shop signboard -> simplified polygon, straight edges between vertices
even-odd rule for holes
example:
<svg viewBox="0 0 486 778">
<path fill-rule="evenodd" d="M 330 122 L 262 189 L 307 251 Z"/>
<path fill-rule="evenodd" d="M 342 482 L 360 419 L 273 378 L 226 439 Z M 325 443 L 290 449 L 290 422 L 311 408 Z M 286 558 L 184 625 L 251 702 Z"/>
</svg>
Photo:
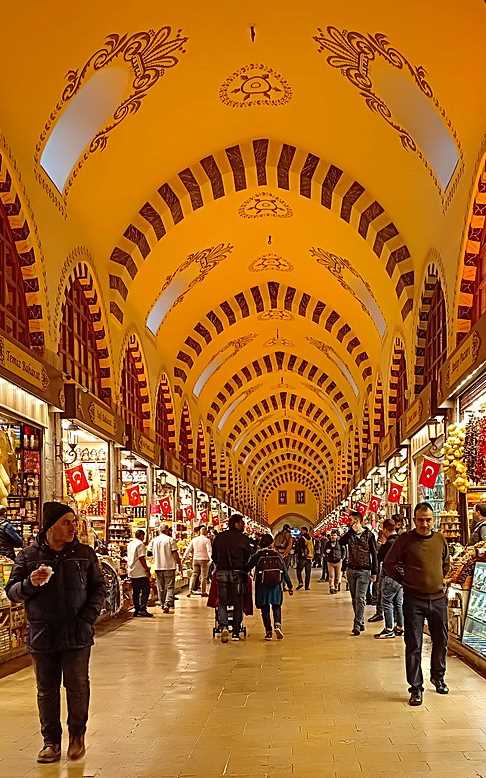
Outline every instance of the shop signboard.
<svg viewBox="0 0 486 778">
<path fill-rule="evenodd" d="M 380 463 L 384 463 L 395 453 L 399 446 L 398 437 L 398 424 L 394 423 L 390 428 L 388 432 L 379 444 L 379 459 Z"/>
<path fill-rule="evenodd" d="M 460 345 L 452 354 L 443 366 L 440 374 L 439 385 L 439 397 L 441 404 L 452 396 L 468 377 L 474 373 L 486 360 L 486 313 L 481 318 Z"/>
<path fill-rule="evenodd" d="M 400 420 L 400 438 L 402 443 L 406 440 L 410 438 L 425 425 L 430 418 L 435 415 L 436 409 L 436 397 L 437 387 L 434 381 L 425 386 L 421 393 L 415 401 L 402 416 Z"/>
<path fill-rule="evenodd" d="M 170 451 L 163 449 L 163 458 L 164 468 L 170 473 L 175 476 L 179 478 L 184 479 L 184 464 Z"/>
<path fill-rule="evenodd" d="M 200 474 L 198 470 L 188 465 L 185 465 L 185 478 L 186 482 L 199 489 L 203 488 L 202 487 L 202 479 Z"/>
<path fill-rule="evenodd" d="M 73 384 L 66 384 L 64 388 L 65 406 L 63 417 L 79 423 L 99 435 L 104 439 L 125 445 L 125 429 L 123 420 L 112 411 L 110 407 L 89 392 L 85 392 Z"/>
<path fill-rule="evenodd" d="M 31 394 L 61 410 L 64 406 L 63 380 L 61 373 L 49 364 L 39 359 L 21 345 L 0 334 L 0 374 L 11 383 L 24 389 Z"/>
<path fill-rule="evenodd" d="M 202 480 L 202 490 L 209 496 L 213 496 L 215 487 L 214 483 L 211 479 L 207 477 L 203 477 Z"/>
<path fill-rule="evenodd" d="M 129 439 L 128 446 L 132 451 L 140 456 L 147 461 L 155 465 L 159 465 L 159 448 L 152 434 L 145 434 L 138 430 L 131 428 L 133 429 L 129 429 Z"/>
</svg>

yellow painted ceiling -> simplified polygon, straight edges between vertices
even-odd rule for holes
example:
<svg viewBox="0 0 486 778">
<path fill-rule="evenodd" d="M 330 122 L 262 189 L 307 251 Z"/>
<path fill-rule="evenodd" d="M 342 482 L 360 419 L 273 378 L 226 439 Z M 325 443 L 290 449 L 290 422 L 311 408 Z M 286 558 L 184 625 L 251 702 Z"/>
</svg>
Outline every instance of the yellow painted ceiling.
<svg viewBox="0 0 486 778">
<path fill-rule="evenodd" d="M 195 431 L 201 421 L 206 436 L 214 439 L 218 453 L 226 448 L 252 490 L 272 481 L 266 470 L 274 455 L 294 452 L 289 447 L 265 454 L 252 468 L 253 454 L 240 458 L 245 445 L 259 452 L 253 435 L 273 421 L 304 424 L 320 437 L 309 444 L 302 431 L 291 434 L 322 504 L 331 497 L 334 475 L 347 448 L 350 426 L 361 425 L 364 404 L 372 410 L 378 376 L 387 390 L 393 345 L 397 336 L 405 341 L 412 385 L 415 317 L 424 274 L 431 251 L 439 264 L 452 318 L 460 246 L 471 184 L 485 131 L 486 7 L 480 0 L 471 0 L 463 10 L 452 0 L 425 3 L 415 0 L 402 6 L 380 0 L 374 2 L 261 4 L 250 7 L 220 2 L 170 4 L 126 2 L 82 5 L 67 12 L 65 4 L 50 0 L 10 7 L 2 12 L 2 76 L 0 80 L 0 133 L 29 198 L 45 256 L 48 297 L 54 301 L 67 258 L 78 246 L 90 257 L 103 295 L 115 367 L 128 330 L 135 329 L 141 338 L 152 394 L 163 371 L 168 375 L 178 412 L 187 400 Z M 88 153 L 66 196 L 49 197 L 49 187 L 42 186 L 34 156 L 45 124 L 65 110 L 62 96 L 68 71 L 79 72 L 113 33 L 133 35 L 166 27 L 188 40 L 172 53 L 177 59 L 142 97 L 139 108 L 114 126 L 104 150 Z M 349 37 L 340 59 L 355 58 L 361 36 L 383 33 L 387 40 L 375 58 L 417 85 L 417 68 L 422 65 L 432 92 L 430 106 L 455 135 L 461 156 L 450 189 L 440 193 L 421 154 L 405 149 L 396 128 L 368 105 L 347 71 L 328 63 L 329 51 L 320 51 L 315 36 L 329 37 L 329 26 Z M 147 328 L 147 319 L 164 286 L 182 294 L 154 336 Z M 187 343 L 214 310 L 225 325 L 196 351 Z M 331 165 L 342 171 L 331 209 L 321 205 L 321 185 Z M 245 167 L 245 186 L 238 192 L 226 149 L 237 146 Z M 167 182 L 178 198 L 184 217 L 177 225 L 159 190 Z M 195 208 L 178 174 L 189 168 L 199 186 L 202 206 Z M 392 222 L 397 234 L 380 257 L 372 250 L 377 232 Z M 253 141 L 269 140 L 265 182 L 259 181 Z M 160 240 L 140 211 L 147 202 L 162 218 L 167 232 Z M 222 176 L 224 196 L 215 196 L 211 178 L 200 161 L 211 157 Z M 295 148 L 287 183 L 278 173 L 282 143 Z M 301 399 L 320 408 L 329 421 L 322 426 L 297 408 Z M 245 413 L 266 400 L 271 407 L 243 429 L 238 423 Z M 302 191 L 302 172 L 309 154 L 318 162 L 307 192 Z M 376 201 L 382 210 L 362 237 L 361 217 Z M 145 258 L 126 231 L 131 224 L 142 232 L 148 246 Z M 344 218 L 342 200 L 357 181 L 363 187 Z M 110 260 L 116 247 L 132 258 L 134 273 Z M 408 249 L 395 270 L 386 272 L 389 253 L 405 245 Z M 296 395 L 295 407 L 273 407 L 269 398 Z M 297 484 L 303 478 L 292 459 L 282 464 Z M 144 69 L 160 66 L 156 51 L 145 54 Z M 56 350 L 56 334 L 51 303 L 50 349 Z M 334 387 L 329 394 L 316 381 L 322 372 Z M 115 275 L 125 284 L 125 299 L 113 288 Z M 223 316 L 225 303 L 236 314 L 234 323 Z M 112 302 L 123 314 L 123 323 L 109 312 Z M 329 314 L 337 314 L 339 323 L 325 329 Z M 404 319 L 401 311 L 409 298 L 411 310 Z M 292 305 L 284 305 L 288 289 L 293 290 Z M 309 297 L 306 310 L 299 313 L 300 301 Z M 265 93 L 265 79 L 278 89 Z M 409 283 L 397 289 L 401 272 Z M 242 384 L 224 388 L 238 375 Z M 309 365 L 320 372 L 308 378 Z M 373 60 L 367 71 L 373 82 Z M 314 314 L 321 302 L 326 312 Z"/>
</svg>

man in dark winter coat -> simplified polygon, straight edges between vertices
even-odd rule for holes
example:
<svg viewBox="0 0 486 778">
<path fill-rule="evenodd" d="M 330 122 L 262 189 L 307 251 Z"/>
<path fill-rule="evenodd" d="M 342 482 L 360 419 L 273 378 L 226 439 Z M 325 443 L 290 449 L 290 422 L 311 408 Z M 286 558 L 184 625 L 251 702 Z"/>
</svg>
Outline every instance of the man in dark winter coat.
<svg viewBox="0 0 486 778">
<path fill-rule="evenodd" d="M 371 581 L 375 581 L 378 572 L 377 547 L 374 535 L 368 528 L 363 527 L 361 514 L 355 510 L 350 511 L 351 527 L 340 540 L 341 546 L 347 548 L 348 554 L 348 562 L 346 574 L 354 611 L 354 621 L 352 635 L 359 636 L 364 629 L 364 616 L 367 592 Z"/>
<path fill-rule="evenodd" d="M 215 538 L 212 548 L 212 558 L 216 568 L 216 578 L 218 586 L 219 605 L 218 610 L 218 620 L 221 630 L 221 642 L 228 643 L 229 637 L 229 620 L 228 607 L 233 605 L 233 622 L 232 639 L 239 642 L 243 616 L 243 600 L 247 577 L 246 568 L 251 555 L 251 548 L 248 536 L 244 534 L 245 524 L 244 518 L 239 514 L 232 514 L 228 523 L 228 530 L 221 533 Z"/>
<path fill-rule="evenodd" d="M 89 546 L 79 542 L 76 537 L 75 515 L 70 507 L 57 502 L 47 502 L 43 509 L 43 527 L 36 542 L 18 555 L 6 588 L 7 595 L 12 602 L 24 602 L 28 620 L 28 644 L 33 660 L 37 684 L 39 712 L 44 745 L 38 756 L 38 763 L 59 762 L 61 755 L 60 688 L 63 677 L 67 696 L 69 740 L 68 758 L 78 759 L 85 755 L 84 737 L 87 723 L 90 691 L 88 670 L 91 647 L 93 643 L 94 625 L 104 603 L 105 593 L 104 579 L 94 550 Z"/>
</svg>

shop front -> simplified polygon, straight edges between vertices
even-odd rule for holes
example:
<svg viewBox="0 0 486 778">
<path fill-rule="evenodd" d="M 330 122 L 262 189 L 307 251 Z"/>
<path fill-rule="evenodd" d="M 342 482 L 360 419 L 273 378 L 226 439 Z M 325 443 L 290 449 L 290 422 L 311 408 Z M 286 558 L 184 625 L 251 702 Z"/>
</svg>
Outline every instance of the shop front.
<svg viewBox="0 0 486 778">
<path fill-rule="evenodd" d="M 64 403 L 63 384 L 61 374 L 18 344 L 0 334 L 0 506 L 4 512 L 4 517 L 10 521 L 22 539 L 24 545 L 31 543 L 41 528 L 42 503 L 46 484 L 46 468 L 49 462 L 51 478 L 54 465 L 52 451 L 46 450 L 49 439 L 49 411 L 61 411 Z M 13 560 L 6 556 L 0 556 L 0 663 L 25 653 L 25 613 L 22 605 L 12 605 L 6 598 L 4 589 L 13 565 Z"/>
<path fill-rule="evenodd" d="M 196 495 L 196 520 L 199 525 L 209 526 L 211 521 L 211 504 L 214 487 L 213 483 L 208 477 L 202 477 L 201 484 L 201 488 Z"/>
<path fill-rule="evenodd" d="M 453 557 L 453 567 L 450 575 L 449 598 L 449 625 L 453 641 L 458 644 L 468 660 L 486 670 L 486 542 L 471 534 L 482 517 L 474 509 L 478 503 L 486 503 L 486 316 L 483 316 L 442 368 L 439 385 L 440 406 L 449 408 L 454 418 L 447 431 L 447 439 L 444 446 L 444 469 L 446 478 L 457 492 L 461 544 L 457 543 L 452 547 Z"/>
</svg>

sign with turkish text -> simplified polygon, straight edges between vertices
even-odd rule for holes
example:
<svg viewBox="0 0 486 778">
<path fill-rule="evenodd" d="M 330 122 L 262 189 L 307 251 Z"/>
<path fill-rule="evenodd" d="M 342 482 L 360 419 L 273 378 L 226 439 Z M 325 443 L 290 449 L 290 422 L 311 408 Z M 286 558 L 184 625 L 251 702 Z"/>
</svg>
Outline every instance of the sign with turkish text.
<svg viewBox="0 0 486 778">
<path fill-rule="evenodd" d="M 440 375 L 439 399 L 442 403 L 455 393 L 462 381 L 466 378 L 486 360 L 486 313 L 479 320 L 468 335 L 455 350 L 443 366 Z"/>
<path fill-rule="evenodd" d="M 404 486 L 405 485 L 395 482 L 391 481 L 387 498 L 389 503 L 399 503 L 400 501 Z"/>
<path fill-rule="evenodd" d="M 184 466 L 182 462 L 171 452 L 165 449 L 164 450 L 164 457 L 165 469 L 171 474 L 180 478 L 184 478 Z"/>
<path fill-rule="evenodd" d="M 431 489 L 435 487 L 441 467 L 441 463 L 439 461 L 428 458 L 424 458 L 419 479 L 419 484 L 423 486 Z"/>
<path fill-rule="evenodd" d="M 41 391 L 45 392 L 49 384 L 49 377 L 43 364 L 12 342 L 8 340 L 2 335 L 0 338 L 0 366 L 14 374 Z"/>
<path fill-rule="evenodd" d="M 379 443 L 379 458 L 381 463 L 383 463 L 396 452 L 398 447 L 397 432 L 397 424 L 393 423 L 386 435 Z"/>
<path fill-rule="evenodd" d="M 79 465 L 65 469 L 65 475 L 72 493 L 77 494 L 85 491 L 90 488 L 84 469 L 83 465 L 79 463 Z"/>
<path fill-rule="evenodd" d="M 401 418 L 400 425 L 401 442 L 411 437 L 424 426 L 431 417 L 435 415 L 436 410 L 435 406 L 436 402 L 436 382 L 431 382 L 425 386 L 420 395 L 404 414 Z"/>
<path fill-rule="evenodd" d="M 86 427 L 104 438 L 123 445 L 125 441 L 125 430 L 123 420 L 113 412 L 111 408 L 89 392 L 85 392 L 73 384 L 66 384 L 64 388 L 65 402 L 65 409 L 62 417 L 79 422 Z"/>
</svg>

